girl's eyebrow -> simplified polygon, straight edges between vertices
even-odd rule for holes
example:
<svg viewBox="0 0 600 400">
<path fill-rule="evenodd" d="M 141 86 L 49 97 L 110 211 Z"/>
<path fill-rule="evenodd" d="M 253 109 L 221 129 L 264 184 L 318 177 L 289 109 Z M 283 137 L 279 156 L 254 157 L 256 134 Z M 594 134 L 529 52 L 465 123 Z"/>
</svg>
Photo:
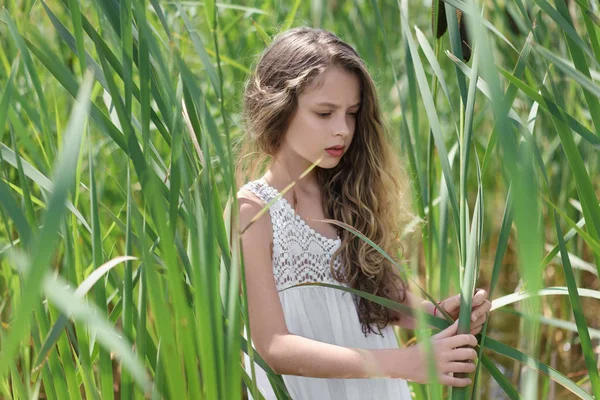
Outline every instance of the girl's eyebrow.
<svg viewBox="0 0 600 400">
<path fill-rule="evenodd" d="M 318 106 L 325 106 L 330 107 L 334 109 L 336 109 L 340 107 L 339 105 L 329 102 L 321 102 L 316 104 Z M 361 103 L 359 102 L 355 104 L 348 108 L 359 107 Z"/>
</svg>

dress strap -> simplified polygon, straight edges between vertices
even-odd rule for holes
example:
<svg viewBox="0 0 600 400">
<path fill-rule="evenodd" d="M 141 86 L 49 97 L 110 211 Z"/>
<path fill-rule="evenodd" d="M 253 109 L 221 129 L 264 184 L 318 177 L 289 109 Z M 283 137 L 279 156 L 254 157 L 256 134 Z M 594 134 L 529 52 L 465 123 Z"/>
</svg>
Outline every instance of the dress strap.
<svg viewBox="0 0 600 400">
<path fill-rule="evenodd" d="M 260 179 L 248 182 L 239 190 L 247 189 L 258 197 L 262 202 L 268 203 L 274 199 L 278 194 L 273 189 L 269 187 L 264 178 L 260 178 Z"/>
</svg>

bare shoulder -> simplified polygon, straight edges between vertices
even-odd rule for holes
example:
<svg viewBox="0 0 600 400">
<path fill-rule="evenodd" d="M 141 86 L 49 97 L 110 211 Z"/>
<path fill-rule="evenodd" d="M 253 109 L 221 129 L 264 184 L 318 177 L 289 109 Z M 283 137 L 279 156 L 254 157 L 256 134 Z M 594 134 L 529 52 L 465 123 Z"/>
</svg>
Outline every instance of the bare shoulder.
<svg viewBox="0 0 600 400">
<path fill-rule="evenodd" d="M 266 205 L 262 200 L 248 189 L 241 189 L 237 194 L 239 209 L 239 222 L 240 232 L 243 232 L 242 239 L 248 249 L 244 256 L 256 257 L 256 253 L 266 249 L 268 256 L 272 261 L 273 235 L 273 231 L 271 219 L 269 212 L 263 213 L 258 219 L 254 219 Z"/>
<path fill-rule="evenodd" d="M 247 228 L 255 217 L 265 206 L 264 202 L 248 189 L 241 189 L 237 195 L 239 207 L 239 225 L 242 232 Z M 269 213 L 264 213 L 258 220 L 254 221 L 248 231 L 252 230 L 252 232 L 260 234 L 261 233 L 267 235 L 272 233 L 271 221 L 270 218 Z"/>
</svg>

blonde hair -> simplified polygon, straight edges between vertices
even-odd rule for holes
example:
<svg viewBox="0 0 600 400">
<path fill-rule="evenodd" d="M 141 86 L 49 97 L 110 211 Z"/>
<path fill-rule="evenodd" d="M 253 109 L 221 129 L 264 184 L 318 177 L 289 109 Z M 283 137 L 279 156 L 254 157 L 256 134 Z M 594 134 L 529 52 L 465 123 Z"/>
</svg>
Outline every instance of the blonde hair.
<svg viewBox="0 0 600 400">
<path fill-rule="evenodd" d="M 315 169 L 322 196 L 322 203 L 326 218 L 338 220 L 355 228 L 383 249 L 396 261 L 401 248 L 400 233 L 412 216 L 409 211 L 410 194 L 406 176 L 393 150 L 383 123 L 374 83 L 363 61 L 352 47 L 327 30 L 303 27 L 289 30 L 278 35 L 262 54 L 246 85 L 243 101 L 243 118 L 247 134 L 240 159 L 257 154 L 241 168 L 256 178 L 256 168 L 264 168 L 265 162 L 276 154 L 291 119 L 296 111 L 298 96 L 314 79 L 328 68 L 335 66 L 357 75 L 361 85 L 361 105 L 357 115 L 355 132 L 352 143 L 338 165 L 331 169 Z M 356 289 L 401 302 L 405 301 L 406 284 L 397 273 L 393 264 L 367 243 L 344 229 L 337 229 L 342 243 L 333 256 L 330 265 L 333 278 Z M 387 308 L 357 296 L 355 302 L 364 334 L 375 333 L 372 323 L 381 331 L 389 324 L 391 315 Z M 339 270 L 333 269 L 333 262 L 339 254 L 343 267 Z M 238 187 L 248 177 L 237 173 Z"/>
</svg>

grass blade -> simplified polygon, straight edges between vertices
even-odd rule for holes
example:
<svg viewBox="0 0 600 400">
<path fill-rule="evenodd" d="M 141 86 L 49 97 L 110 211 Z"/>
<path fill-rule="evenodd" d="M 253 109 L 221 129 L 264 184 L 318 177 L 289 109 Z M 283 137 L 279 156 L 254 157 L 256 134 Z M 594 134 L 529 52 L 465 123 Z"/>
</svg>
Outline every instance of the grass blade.
<svg viewBox="0 0 600 400">
<path fill-rule="evenodd" d="M 82 134 L 86 124 L 90 101 L 91 83 L 91 76 L 88 74 L 79 94 L 66 130 L 64 149 L 55 168 L 56 184 L 50 200 L 43 227 L 33 245 L 32 257 L 29 270 L 27 272 L 23 293 L 27 293 L 27 296 L 23 296 L 15 313 L 17 317 L 13 323 L 11 331 L 7 337 L 2 350 L 0 360 L 0 377 L 3 377 L 10 361 L 13 357 L 19 342 L 26 334 L 28 317 L 39 299 L 39 290 L 46 272 L 46 268 L 54 250 L 58 238 L 56 232 L 64 213 L 64 204 L 74 177 L 82 138 Z"/>
</svg>

